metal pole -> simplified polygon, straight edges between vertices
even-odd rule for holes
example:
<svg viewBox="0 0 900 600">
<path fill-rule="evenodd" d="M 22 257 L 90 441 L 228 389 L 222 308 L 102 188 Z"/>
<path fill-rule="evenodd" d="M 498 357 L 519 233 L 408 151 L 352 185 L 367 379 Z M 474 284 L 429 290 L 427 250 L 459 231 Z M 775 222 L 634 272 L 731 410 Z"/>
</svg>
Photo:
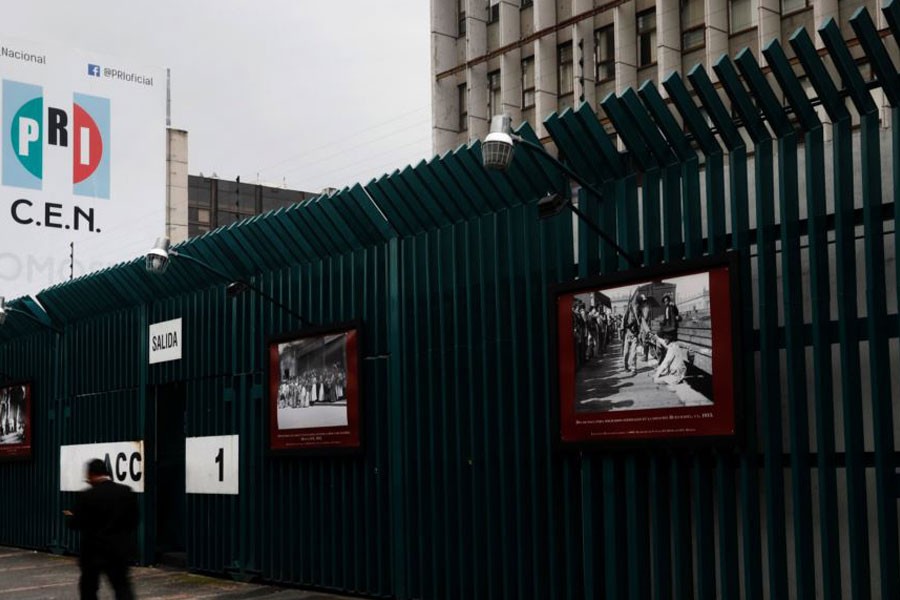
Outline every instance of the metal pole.
<svg viewBox="0 0 900 600">
<path fill-rule="evenodd" d="M 541 145 L 517 136 L 516 143 L 530 149 L 552 163 L 583 188 L 598 198 L 603 198 L 602 192 L 584 179 L 579 174 L 551 155 Z M 571 198 L 567 198 L 566 204 L 588 227 L 621 255 L 632 268 L 641 268 L 641 263 L 637 261 L 596 224 L 590 217 L 580 210 L 572 203 Z"/>
<path fill-rule="evenodd" d="M 270 302 L 293 316 L 306 326 L 312 326 L 313 324 L 289 307 L 285 305 L 246 279 L 236 279 L 201 260 L 195 257 L 186 254 L 182 254 L 174 251 L 170 251 L 170 255 L 186 259 L 217 275 L 227 281 L 240 283 Z"/>
</svg>

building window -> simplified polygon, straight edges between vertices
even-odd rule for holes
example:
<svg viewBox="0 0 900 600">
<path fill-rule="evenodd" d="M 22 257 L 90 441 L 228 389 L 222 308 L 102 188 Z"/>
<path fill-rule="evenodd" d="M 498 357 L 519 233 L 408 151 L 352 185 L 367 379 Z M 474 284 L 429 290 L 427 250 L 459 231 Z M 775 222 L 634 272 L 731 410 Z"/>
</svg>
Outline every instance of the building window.
<svg viewBox="0 0 900 600">
<path fill-rule="evenodd" d="M 615 78 L 615 63 L 614 58 L 615 52 L 614 29 L 613 24 L 594 31 L 595 53 L 595 82 L 600 83 L 611 80 Z"/>
<path fill-rule="evenodd" d="M 458 37 L 464 36 L 466 32 L 466 0 L 458 0 Z"/>
<path fill-rule="evenodd" d="M 488 0 L 488 23 L 494 23 L 499 20 L 499 16 L 500 0 Z"/>
<path fill-rule="evenodd" d="M 521 0 L 521 7 L 522 9 L 533 6 L 533 0 Z"/>
<path fill-rule="evenodd" d="M 194 224 L 209 226 L 211 213 L 209 208 L 199 208 L 189 207 L 188 211 L 189 215 L 189 223 Z"/>
<path fill-rule="evenodd" d="M 499 70 L 488 73 L 488 115 L 491 117 L 502 113 L 501 90 L 501 74 Z"/>
<path fill-rule="evenodd" d="M 535 84 L 534 71 L 535 65 L 533 56 L 522 59 L 522 109 L 533 107 L 535 104 Z"/>
<path fill-rule="evenodd" d="M 791 13 L 805 9 L 808 5 L 807 0 L 782 0 L 781 5 L 781 11 L 783 15 Z"/>
<path fill-rule="evenodd" d="M 561 96 L 568 94 L 574 93 L 573 68 L 573 51 L 572 42 L 558 46 L 558 95 Z"/>
<path fill-rule="evenodd" d="M 459 116 L 458 131 L 461 132 L 467 131 L 467 93 L 466 84 L 462 84 L 458 86 L 458 96 Z"/>
<path fill-rule="evenodd" d="M 655 8 L 637 14 L 638 51 L 638 67 L 644 67 L 656 63 L 657 59 L 656 24 L 656 15 Z"/>
<path fill-rule="evenodd" d="M 703 47 L 705 43 L 704 0 L 681 0 L 681 19 L 682 41 L 682 51 L 688 51 Z"/>
<path fill-rule="evenodd" d="M 757 0 L 730 0 L 730 32 L 733 34 L 750 28 L 756 26 L 757 20 L 758 5 Z"/>
</svg>

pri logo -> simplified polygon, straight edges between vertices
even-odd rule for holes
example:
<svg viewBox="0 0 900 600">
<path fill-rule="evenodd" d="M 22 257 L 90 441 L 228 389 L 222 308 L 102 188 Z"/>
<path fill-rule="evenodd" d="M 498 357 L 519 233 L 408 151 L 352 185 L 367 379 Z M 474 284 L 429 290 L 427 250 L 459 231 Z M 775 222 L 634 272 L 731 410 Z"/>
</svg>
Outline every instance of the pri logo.
<svg viewBox="0 0 900 600">
<path fill-rule="evenodd" d="M 101 70 L 99 65 L 93 64 L 88 64 L 88 75 L 95 77 L 100 77 Z"/>
<path fill-rule="evenodd" d="M 44 179 L 44 148 L 72 148 L 72 178 L 74 194 L 98 198 L 109 198 L 110 176 L 110 160 L 108 148 L 110 125 L 110 101 L 106 98 L 75 93 L 71 108 L 44 107 L 43 89 L 39 86 L 3 80 L 3 131 L 7 132 L 2 159 L 2 181 L 4 185 L 40 190 Z"/>
</svg>

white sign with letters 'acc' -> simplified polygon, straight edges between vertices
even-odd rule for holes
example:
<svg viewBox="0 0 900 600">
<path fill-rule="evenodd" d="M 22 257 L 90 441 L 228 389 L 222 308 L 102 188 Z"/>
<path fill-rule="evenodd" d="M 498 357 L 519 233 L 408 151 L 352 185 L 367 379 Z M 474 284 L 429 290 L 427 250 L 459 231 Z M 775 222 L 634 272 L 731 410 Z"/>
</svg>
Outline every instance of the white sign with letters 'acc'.
<svg viewBox="0 0 900 600">
<path fill-rule="evenodd" d="M 38 292 L 70 278 L 70 261 L 76 277 L 143 255 L 154 236 L 165 229 L 166 165 L 166 73 L 164 68 L 141 66 L 131 61 L 44 42 L 34 42 L 0 34 L 0 241 L 0 288 L 9 299 Z"/>
<path fill-rule="evenodd" d="M 143 441 L 119 442 L 60 446 L 60 491 L 79 491 L 87 488 L 86 475 L 86 467 L 88 462 L 94 459 L 99 459 L 105 462 L 113 480 L 128 486 L 135 492 L 144 493 L 143 458 Z"/>
<path fill-rule="evenodd" d="M 149 328 L 149 364 L 178 360 L 182 359 L 182 318 L 151 324 Z"/>
</svg>

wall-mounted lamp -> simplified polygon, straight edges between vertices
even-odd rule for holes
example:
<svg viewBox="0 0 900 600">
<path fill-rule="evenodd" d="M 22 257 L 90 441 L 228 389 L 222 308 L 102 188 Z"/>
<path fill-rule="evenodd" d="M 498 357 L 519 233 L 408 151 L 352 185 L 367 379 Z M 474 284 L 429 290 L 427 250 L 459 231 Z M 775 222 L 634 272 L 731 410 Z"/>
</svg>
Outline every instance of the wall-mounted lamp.
<svg viewBox="0 0 900 600">
<path fill-rule="evenodd" d="M 313 326 L 307 319 L 248 281 L 242 279 L 234 280 L 233 277 L 223 272 L 195 257 L 170 249 L 170 242 L 168 237 L 159 237 L 152 249 L 147 252 L 145 263 L 145 267 L 148 272 L 159 275 L 164 274 L 168 267 L 173 257 L 181 258 L 196 264 L 226 281 L 230 281 L 226 287 L 226 294 L 230 297 L 234 297 L 248 290 L 252 291 L 293 316 L 306 326 Z"/>
<path fill-rule="evenodd" d="M 511 130 L 511 118 L 507 115 L 497 115 L 492 118 L 490 132 L 482 144 L 483 166 L 488 169 L 506 172 L 511 164 L 517 146 L 521 146 L 542 157 L 597 198 L 603 198 L 602 192 L 585 180 L 576 172 L 548 153 L 543 146 L 513 134 Z M 539 217 L 544 218 L 558 214 L 566 206 L 581 219 L 588 227 L 616 251 L 632 268 L 638 268 L 642 265 L 633 258 L 607 234 L 587 215 L 581 211 L 572 203 L 571 198 L 566 198 L 554 193 L 550 193 L 538 201 Z"/>
</svg>

